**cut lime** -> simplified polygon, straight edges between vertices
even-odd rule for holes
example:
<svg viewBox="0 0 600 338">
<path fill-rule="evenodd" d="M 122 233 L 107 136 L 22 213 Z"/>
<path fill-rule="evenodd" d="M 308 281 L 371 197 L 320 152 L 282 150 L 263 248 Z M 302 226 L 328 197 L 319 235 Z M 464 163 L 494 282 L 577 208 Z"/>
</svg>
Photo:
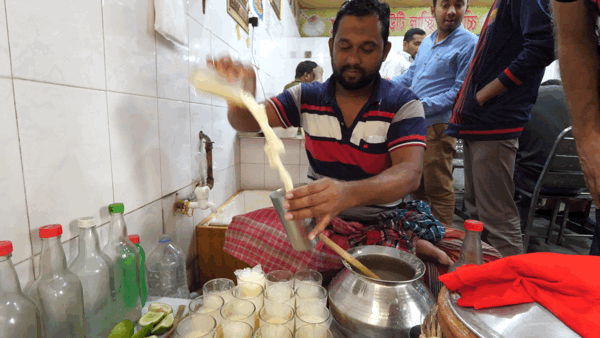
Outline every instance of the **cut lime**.
<svg viewBox="0 0 600 338">
<path fill-rule="evenodd" d="M 174 322 L 174 318 L 173 314 L 169 314 L 153 329 L 151 333 L 155 335 L 160 335 L 166 332 L 173 326 Z"/>
<path fill-rule="evenodd" d="M 142 338 L 147 336 L 151 331 L 154 325 L 155 324 L 151 324 L 144 326 L 141 330 L 134 334 L 131 338 Z"/>
<path fill-rule="evenodd" d="M 152 312 L 162 312 L 166 314 L 171 314 L 174 312 L 173 311 L 172 307 L 166 304 L 162 303 L 153 303 L 149 305 L 149 311 Z"/>
<path fill-rule="evenodd" d="M 139 320 L 138 324 L 144 327 L 145 327 L 152 324 L 153 325 L 160 322 L 165 315 L 165 313 L 161 312 L 148 312 L 142 316 Z"/>
<path fill-rule="evenodd" d="M 125 320 L 123 321 L 118 323 L 112 330 L 108 337 L 109 338 L 130 338 L 134 333 L 134 324 L 129 320 Z"/>
</svg>

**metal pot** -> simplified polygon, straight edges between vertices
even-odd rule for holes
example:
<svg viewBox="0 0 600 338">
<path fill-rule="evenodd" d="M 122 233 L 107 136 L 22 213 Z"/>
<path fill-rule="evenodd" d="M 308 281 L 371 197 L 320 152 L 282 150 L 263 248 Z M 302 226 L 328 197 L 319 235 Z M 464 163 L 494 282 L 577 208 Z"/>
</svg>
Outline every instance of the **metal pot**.
<svg viewBox="0 0 600 338">
<path fill-rule="evenodd" d="M 368 264 L 367 261 L 374 263 L 378 260 L 394 263 L 394 271 L 390 271 L 389 266 L 383 270 L 393 272 L 402 270 L 406 276 L 408 280 L 400 281 L 378 280 L 367 277 L 356 271 L 344 260 L 343 264 L 347 267 L 337 275 L 329 286 L 329 301 L 331 313 L 343 332 L 348 337 L 363 337 L 367 338 L 382 337 L 409 337 L 409 332 L 413 327 L 421 324 L 435 303 L 435 299 L 429 290 L 420 279 L 425 274 L 425 265 L 420 259 L 413 255 L 394 248 L 379 246 L 362 246 L 347 250 L 350 254 L 371 269 L 382 278 L 386 271 L 378 270 L 376 265 Z"/>
</svg>

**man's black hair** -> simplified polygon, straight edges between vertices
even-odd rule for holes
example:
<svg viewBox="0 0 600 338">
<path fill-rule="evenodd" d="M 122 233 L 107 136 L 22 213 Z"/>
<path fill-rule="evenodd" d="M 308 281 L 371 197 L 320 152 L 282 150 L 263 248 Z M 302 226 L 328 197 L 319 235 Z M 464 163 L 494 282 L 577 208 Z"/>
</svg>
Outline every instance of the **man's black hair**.
<svg viewBox="0 0 600 338">
<path fill-rule="evenodd" d="M 314 69 L 318 67 L 318 64 L 312 61 L 301 61 L 296 68 L 295 74 L 295 78 L 298 79 L 302 77 L 305 73 L 312 73 Z"/>
<path fill-rule="evenodd" d="M 377 17 L 381 24 L 381 33 L 384 43 L 388 43 L 389 31 L 389 25 L 390 9 L 388 3 L 379 2 L 379 0 L 348 0 L 342 4 L 334 22 L 332 37 L 335 38 L 339 25 L 344 16 L 350 16 L 364 17 L 373 15 Z"/>
<path fill-rule="evenodd" d="M 552 86 L 550 85 L 558 86 L 562 86 L 562 81 L 559 79 L 550 79 L 548 80 L 543 82 L 540 86 Z"/>
<path fill-rule="evenodd" d="M 419 28 L 412 28 L 408 30 L 404 36 L 404 40 L 402 41 L 410 43 L 414 38 L 414 35 L 426 35 L 426 32 L 423 30 Z"/>
<path fill-rule="evenodd" d="M 437 1 L 438 0 L 433 0 L 433 7 L 436 7 Z M 468 0 L 464 0 L 465 3 L 468 3 Z"/>
</svg>

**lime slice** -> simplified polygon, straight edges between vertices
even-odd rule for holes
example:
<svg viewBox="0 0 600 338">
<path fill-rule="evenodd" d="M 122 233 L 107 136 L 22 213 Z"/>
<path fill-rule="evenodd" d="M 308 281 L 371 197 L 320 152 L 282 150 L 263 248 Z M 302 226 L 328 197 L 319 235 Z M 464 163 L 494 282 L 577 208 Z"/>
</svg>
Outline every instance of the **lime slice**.
<svg viewBox="0 0 600 338">
<path fill-rule="evenodd" d="M 145 327 L 152 324 L 153 325 L 160 322 L 165 315 L 165 313 L 161 312 L 148 312 L 142 316 L 139 320 L 138 324 L 144 327 Z"/>
<path fill-rule="evenodd" d="M 109 338 L 130 338 L 134 333 L 134 324 L 129 320 L 124 320 L 116 325 L 112 330 L 108 337 Z"/>
<path fill-rule="evenodd" d="M 174 312 L 173 311 L 172 307 L 166 304 L 162 303 L 153 303 L 149 305 L 149 311 L 152 312 L 162 312 L 167 314 L 171 314 Z"/>
<path fill-rule="evenodd" d="M 142 338 L 147 336 L 151 331 L 154 325 L 155 324 L 151 324 L 144 326 L 141 330 L 134 334 L 131 338 Z"/>
<path fill-rule="evenodd" d="M 174 318 L 173 314 L 169 314 L 153 329 L 151 333 L 154 335 L 160 335 L 166 332 L 173 326 L 174 322 Z"/>
</svg>

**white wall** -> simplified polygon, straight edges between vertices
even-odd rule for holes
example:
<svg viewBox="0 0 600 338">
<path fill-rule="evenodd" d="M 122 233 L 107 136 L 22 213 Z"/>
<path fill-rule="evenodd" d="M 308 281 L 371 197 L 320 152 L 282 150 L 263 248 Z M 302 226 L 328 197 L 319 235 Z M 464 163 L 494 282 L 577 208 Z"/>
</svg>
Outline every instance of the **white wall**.
<svg viewBox="0 0 600 338">
<path fill-rule="evenodd" d="M 258 97 L 275 93 L 293 78 L 286 72 L 297 64 L 290 58 L 293 52 L 298 53 L 299 37 L 290 9 L 284 0 L 283 21 L 277 20 L 268 1 L 264 1 L 266 17 L 275 33 L 266 31 L 264 21 L 253 34 L 254 45 L 248 48 L 246 44 L 247 34 L 242 30 L 238 41 L 234 20 L 226 13 L 226 0 L 207 1 L 206 15 L 202 14 L 202 0 L 187 0 L 189 46 L 175 47 L 153 31 L 154 0 L 0 0 L 0 206 L 0 240 L 11 240 L 14 245 L 13 259 L 24 287 L 37 275 L 41 243 L 37 230 L 45 224 L 60 223 L 65 228 L 62 238 L 69 262 L 77 255 L 77 218 L 90 215 L 99 218 L 99 229 L 102 245 L 106 242 L 109 217 L 106 206 L 115 202 L 125 202 L 125 216 L 130 234 L 140 233 L 142 246 L 150 253 L 163 229 L 174 235 L 178 245 L 188 253 L 188 264 L 195 264 L 194 226 L 209 215 L 208 211 L 198 212 L 191 218 L 171 213 L 176 194 L 188 198 L 194 185 L 204 174 L 199 147 L 198 133 L 201 129 L 214 140 L 213 160 L 215 185 L 209 196 L 218 207 L 240 188 L 239 141 L 226 119 L 226 108 L 223 100 L 189 91 L 188 82 L 190 72 L 205 64 L 206 55 L 228 53 L 254 65 L 262 84 Z"/>
</svg>

